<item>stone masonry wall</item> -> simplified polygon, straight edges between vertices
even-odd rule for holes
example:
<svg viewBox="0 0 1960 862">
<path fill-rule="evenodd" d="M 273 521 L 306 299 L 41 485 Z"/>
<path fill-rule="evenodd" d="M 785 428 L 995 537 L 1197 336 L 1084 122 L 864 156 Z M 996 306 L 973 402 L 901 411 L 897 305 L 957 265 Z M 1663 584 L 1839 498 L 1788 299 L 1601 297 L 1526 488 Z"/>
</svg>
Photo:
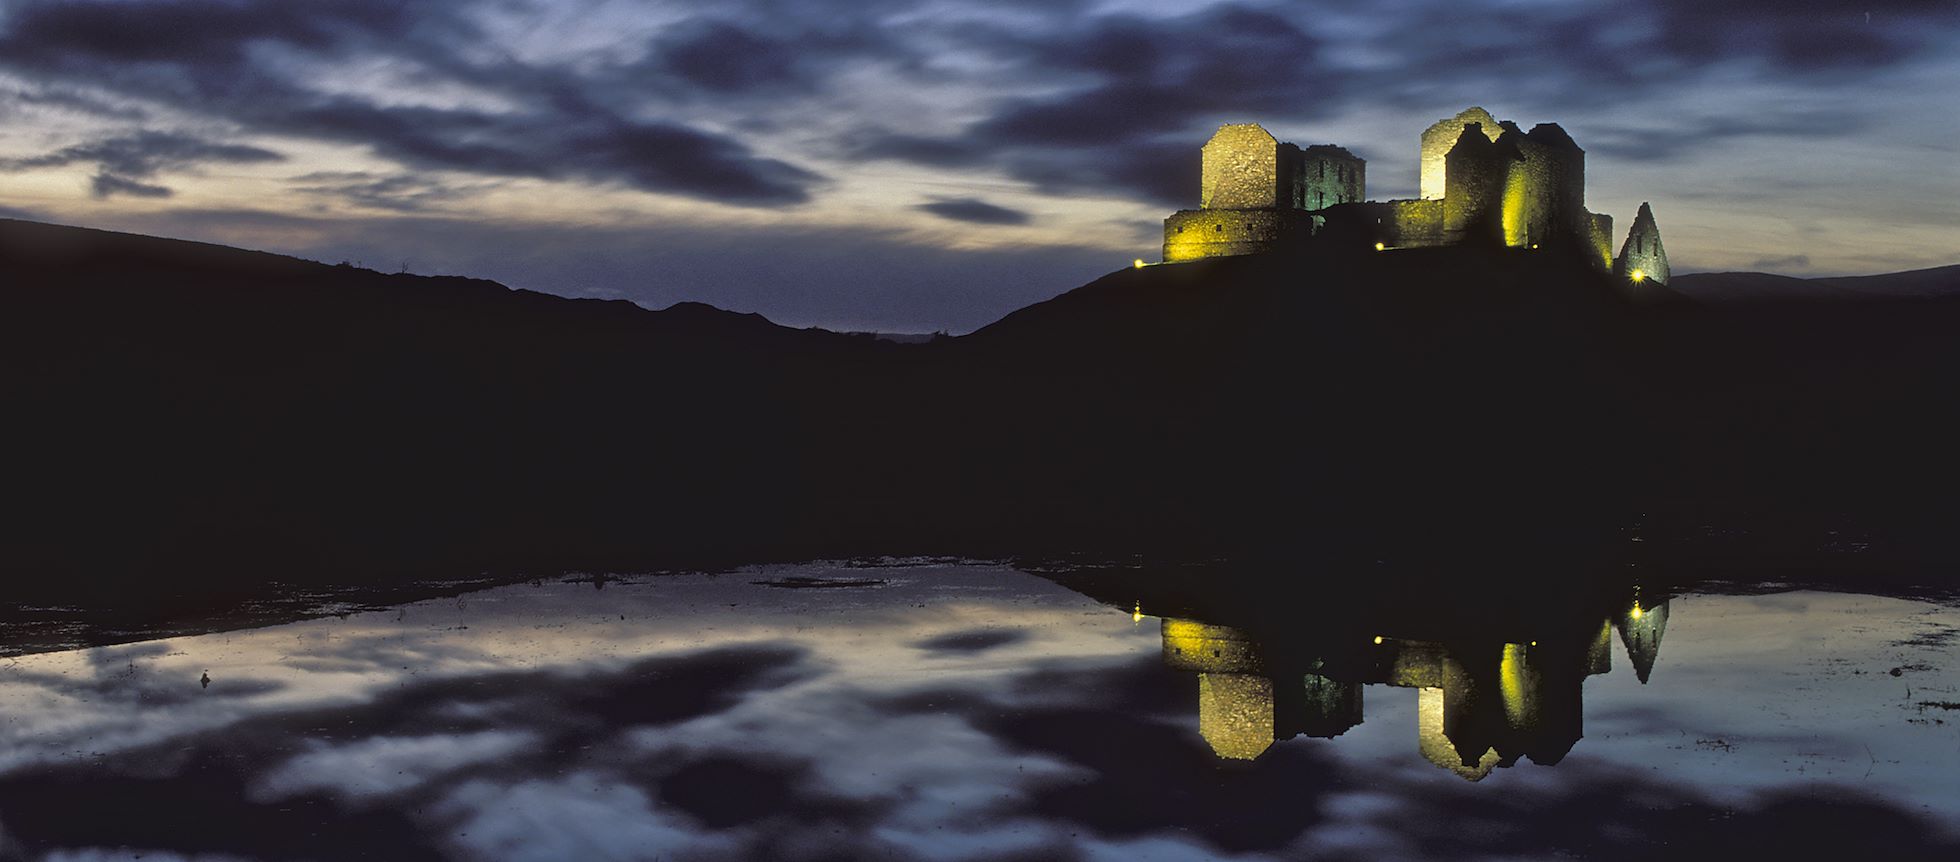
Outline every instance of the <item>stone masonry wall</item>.
<svg viewBox="0 0 1960 862">
<path fill-rule="evenodd" d="M 1200 198 L 1200 207 L 1206 209 L 1242 209 L 1274 207 L 1280 204 L 1278 197 L 1278 141 L 1258 124 L 1230 124 L 1222 126 L 1203 147 Z"/>
<path fill-rule="evenodd" d="M 1247 210 L 1201 209 L 1179 211 L 1166 219 L 1163 260 L 1169 262 L 1265 252 L 1283 245 L 1303 243 L 1313 235 L 1312 217 L 1303 211 L 1286 209 L 1253 209 Z"/>
<path fill-rule="evenodd" d="M 1392 225 L 1393 231 L 1391 237 L 1380 241 L 1390 247 L 1421 247 L 1441 245 L 1445 242 L 1444 217 L 1444 202 L 1440 200 L 1398 200 L 1389 202 L 1393 209 Z"/>
</svg>

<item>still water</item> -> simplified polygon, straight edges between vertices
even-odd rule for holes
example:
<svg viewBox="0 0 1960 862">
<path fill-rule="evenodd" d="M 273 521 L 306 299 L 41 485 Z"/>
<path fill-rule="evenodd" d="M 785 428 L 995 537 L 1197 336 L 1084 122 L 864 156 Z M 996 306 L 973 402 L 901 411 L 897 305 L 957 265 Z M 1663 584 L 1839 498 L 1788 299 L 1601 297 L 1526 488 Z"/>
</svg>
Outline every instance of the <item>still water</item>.
<svg viewBox="0 0 1960 862">
<path fill-rule="evenodd" d="M 994 565 L 924 564 L 855 568 L 815 565 L 605 582 L 529 583 L 334 618 L 0 660 L 0 859 L 993 859 L 1802 858 L 1883 851 L 1890 858 L 1960 858 L 1960 606 L 1948 601 L 1816 592 L 1647 596 L 1491 631 L 1398 629 L 1393 617 L 1263 614 L 1247 621 L 1156 614 L 1146 599 L 1091 598 L 1048 579 Z"/>
</svg>

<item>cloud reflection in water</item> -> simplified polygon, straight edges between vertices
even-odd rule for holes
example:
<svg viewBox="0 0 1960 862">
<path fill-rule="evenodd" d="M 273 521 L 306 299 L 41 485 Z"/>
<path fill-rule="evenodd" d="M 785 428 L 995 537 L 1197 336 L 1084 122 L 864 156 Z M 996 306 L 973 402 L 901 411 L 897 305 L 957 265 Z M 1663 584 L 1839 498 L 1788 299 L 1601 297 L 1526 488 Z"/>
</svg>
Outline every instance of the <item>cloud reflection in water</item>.
<svg viewBox="0 0 1960 862">
<path fill-rule="evenodd" d="M 1917 811 L 1960 809 L 1954 724 L 1919 723 L 1897 696 L 1892 654 L 1918 650 L 1911 682 L 1924 692 L 1960 683 L 1939 645 L 1899 646 L 1918 627 L 1957 619 L 1952 608 L 1857 596 L 1691 597 L 1673 608 L 1665 660 L 1645 687 L 1627 671 L 1584 677 L 1585 737 L 1552 769 L 1502 769 L 1477 786 L 1459 781 L 1418 754 L 1416 692 L 1370 686 L 1363 719 L 1332 740 L 1267 741 L 1253 761 L 1222 760 L 1200 731 L 1201 689 L 1189 671 L 1165 666 L 1167 632 L 1036 578 L 986 566 L 898 569 L 887 586 L 844 590 L 769 590 L 741 577 L 688 576 L 608 585 L 521 586 L 346 618 L 18 659 L 0 669 L 0 857 L 77 858 L 107 850 L 262 859 L 336 858 L 364 853 L 398 859 L 837 858 L 977 859 L 1428 858 L 1574 853 L 1603 858 L 1646 856 L 1668 846 L 1852 851 L 1879 839 L 1904 858 L 1952 853 L 1954 839 Z M 1839 758 L 1870 745 L 1871 764 Z M 1791 627 L 1799 602 L 1812 632 Z"/>
</svg>

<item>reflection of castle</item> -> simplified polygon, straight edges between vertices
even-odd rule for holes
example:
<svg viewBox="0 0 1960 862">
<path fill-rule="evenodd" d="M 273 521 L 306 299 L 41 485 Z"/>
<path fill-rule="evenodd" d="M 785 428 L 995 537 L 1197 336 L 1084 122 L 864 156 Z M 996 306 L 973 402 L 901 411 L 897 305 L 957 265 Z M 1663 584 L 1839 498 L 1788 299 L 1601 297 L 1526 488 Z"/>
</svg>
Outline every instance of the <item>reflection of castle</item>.
<svg viewBox="0 0 1960 862">
<path fill-rule="evenodd" d="M 1257 124 L 1223 125 L 1203 149 L 1200 209 L 1179 211 L 1165 220 L 1164 261 L 1177 261 L 1260 252 L 1317 242 L 1388 249 L 1480 243 L 1530 249 L 1562 245 L 1582 247 L 1597 266 L 1636 281 L 1668 281 L 1668 264 L 1650 208 L 1644 203 L 1617 257 L 1611 248 L 1612 218 L 1584 208 L 1584 152 L 1557 124 L 1539 124 L 1527 132 L 1474 106 L 1429 127 L 1421 136 L 1421 198 L 1380 202 L 1365 201 L 1365 162 L 1341 147 L 1322 145 L 1303 148 L 1279 141 Z"/>
<path fill-rule="evenodd" d="M 1239 629 L 1168 617 L 1162 622 L 1163 656 L 1168 667 L 1199 673 L 1199 730 L 1220 758 L 1251 760 L 1275 742 L 1299 735 L 1332 738 L 1363 722 L 1363 685 L 1377 684 L 1418 689 L 1418 745 L 1425 758 L 1473 782 L 1523 756 L 1541 765 L 1557 764 L 1582 736 L 1582 687 L 1585 677 L 1609 671 L 1612 631 L 1617 626 L 1640 681 L 1646 683 L 1656 659 L 1667 616 L 1666 601 L 1647 608 L 1636 601 L 1614 620 L 1601 620 L 1598 627 L 1564 628 L 1527 642 L 1444 642 L 1388 637 L 1344 637 L 1317 643 L 1304 636 L 1258 637 Z"/>
</svg>

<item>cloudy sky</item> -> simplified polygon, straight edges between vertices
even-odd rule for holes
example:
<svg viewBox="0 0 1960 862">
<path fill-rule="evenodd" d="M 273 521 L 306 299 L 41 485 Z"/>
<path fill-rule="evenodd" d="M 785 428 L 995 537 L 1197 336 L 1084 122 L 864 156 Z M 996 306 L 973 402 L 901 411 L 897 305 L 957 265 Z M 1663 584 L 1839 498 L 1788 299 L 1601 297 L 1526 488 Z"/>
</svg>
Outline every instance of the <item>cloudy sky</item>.
<svg viewBox="0 0 1960 862">
<path fill-rule="evenodd" d="M 1369 160 L 1370 198 L 1414 197 L 1419 130 L 1472 103 L 1524 124 L 1558 121 L 1589 151 L 1588 205 L 1628 223 L 1641 200 L 1652 200 L 1677 271 L 1758 269 L 1802 275 L 1877 273 L 1960 262 L 1960 0 L 1331 0 L 1315 3 L 1182 0 L 549 0 L 0 0 L 0 214 L 214 241 L 393 271 L 473 274 L 563 295 L 628 298 L 654 308 L 692 298 L 802 326 L 962 332 L 1158 250 L 1163 215 L 1195 204 L 1198 147 L 1219 122 L 1260 121 L 1286 141 L 1343 144 Z"/>
</svg>

